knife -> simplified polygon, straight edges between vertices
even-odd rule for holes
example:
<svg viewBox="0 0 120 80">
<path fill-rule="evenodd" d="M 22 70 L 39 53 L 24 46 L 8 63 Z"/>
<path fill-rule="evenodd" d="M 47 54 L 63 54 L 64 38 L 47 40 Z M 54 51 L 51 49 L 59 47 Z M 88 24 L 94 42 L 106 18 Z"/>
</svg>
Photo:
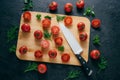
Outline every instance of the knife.
<svg viewBox="0 0 120 80">
<path fill-rule="evenodd" d="M 73 51 L 76 56 L 80 62 L 82 66 L 83 69 L 87 75 L 87 76 L 91 76 L 93 72 L 93 70 L 89 68 L 86 62 L 82 57 L 81 55 L 80 55 L 83 50 L 77 41 L 74 36 L 71 32 L 63 23 L 59 22 L 59 24 L 61 31 L 62 31 L 65 38 Z"/>
</svg>

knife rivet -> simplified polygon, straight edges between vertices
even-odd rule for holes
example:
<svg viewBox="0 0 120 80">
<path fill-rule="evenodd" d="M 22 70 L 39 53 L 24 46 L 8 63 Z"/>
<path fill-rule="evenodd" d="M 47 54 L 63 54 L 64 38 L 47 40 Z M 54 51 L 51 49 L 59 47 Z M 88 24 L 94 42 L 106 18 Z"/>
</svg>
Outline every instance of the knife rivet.
<svg viewBox="0 0 120 80">
<path fill-rule="evenodd" d="M 81 57 L 78 58 L 81 59 Z"/>
<path fill-rule="evenodd" d="M 85 62 L 82 63 L 85 64 Z"/>
<path fill-rule="evenodd" d="M 85 69 L 88 70 L 88 68 Z"/>
</svg>

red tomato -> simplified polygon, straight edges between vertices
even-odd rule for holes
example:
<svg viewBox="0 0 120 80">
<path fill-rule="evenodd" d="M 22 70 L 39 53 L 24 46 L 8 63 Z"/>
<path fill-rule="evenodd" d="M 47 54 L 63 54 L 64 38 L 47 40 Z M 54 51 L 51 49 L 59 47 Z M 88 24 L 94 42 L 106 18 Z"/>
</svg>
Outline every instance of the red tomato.
<svg viewBox="0 0 120 80">
<path fill-rule="evenodd" d="M 44 64 L 39 64 L 38 67 L 38 72 L 42 74 L 46 73 L 47 69 L 47 66 Z"/>
<path fill-rule="evenodd" d="M 73 6 L 71 3 L 66 3 L 64 7 L 65 12 L 69 13 L 72 12 Z"/>
<path fill-rule="evenodd" d="M 67 26 L 73 25 L 72 24 L 73 21 L 71 16 L 66 16 L 64 19 L 64 24 Z"/>
<path fill-rule="evenodd" d="M 85 24 L 83 22 L 79 22 L 77 25 L 78 30 L 80 31 L 84 29 L 85 28 Z"/>
<path fill-rule="evenodd" d="M 52 26 L 51 31 L 53 35 L 58 35 L 60 30 L 61 29 L 57 26 Z"/>
<path fill-rule="evenodd" d="M 21 27 L 22 31 L 25 32 L 30 32 L 30 28 L 31 29 L 29 24 L 23 24 Z"/>
<path fill-rule="evenodd" d="M 19 50 L 20 53 L 23 54 L 27 53 L 28 49 L 26 45 L 25 47 L 24 45 L 20 47 Z"/>
<path fill-rule="evenodd" d="M 36 50 L 34 54 L 35 57 L 37 58 L 41 58 L 43 55 L 42 51 L 38 50 Z"/>
<path fill-rule="evenodd" d="M 56 37 L 54 40 L 56 45 L 61 46 L 63 42 L 63 41 L 62 37 Z"/>
<path fill-rule="evenodd" d="M 80 9 L 84 8 L 85 3 L 84 0 L 79 0 L 76 2 L 76 6 L 79 10 Z"/>
<path fill-rule="evenodd" d="M 57 51 L 55 50 L 50 50 L 48 53 L 49 57 L 51 58 L 55 58 L 57 55 Z"/>
<path fill-rule="evenodd" d="M 99 28 L 101 24 L 101 23 L 100 19 L 93 19 L 91 25 L 92 23 L 92 27 L 95 28 Z"/>
<path fill-rule="evenodd" d="M 92 50 L 90 53 L 90 57 L 95 60 L 99 59 L 100 57 L 100 51 L 98 50 Z"/>
<path fill-rule="evenodd" d="M 42 25 L 43 29 L 48 29 L 49 28 L 51 24 L 51 20 L 47 18 L 46 17 L 43 21 L 42 19 Z"/>
<path fill-rule="evenodd" d="M 62 54 L 61 58 L 63 62 L 68 62 L 70 59 L 70 55 L 67 53 L 62 53 Z"/>
<path fill-rule="evenodd" d="M 52 1 L 49 5 L 49 9 L 53 11 L 57 9 L 58 5 L 58 3 L 54 1 Z"/>
<path fill-rule="evenodd" d="M 87 38 L 87 33 L 85 32 L 80 32 L 79 37 L 79 38 L 81 41 L 85 41 Z"/>
<path fill-rule="evenodd" d="M 43 49 L 45 49 L 49 48 L 50 44 L 47 40 L 42 40 L 40 44 Z"/>
<path fill-rule="evenodd" d="M 30 21 L 31 19 L 31 13 L 28 11 L 27 11 L 23 13 L 23 19 L 26 21 Z"/>
<path fill-rule="evenodd" d="M 34 33 L 34 37 L 37 39 L 41 39 L 43 35 L 42 31 L 40 30 L 36 30 Z"/>
</svg>

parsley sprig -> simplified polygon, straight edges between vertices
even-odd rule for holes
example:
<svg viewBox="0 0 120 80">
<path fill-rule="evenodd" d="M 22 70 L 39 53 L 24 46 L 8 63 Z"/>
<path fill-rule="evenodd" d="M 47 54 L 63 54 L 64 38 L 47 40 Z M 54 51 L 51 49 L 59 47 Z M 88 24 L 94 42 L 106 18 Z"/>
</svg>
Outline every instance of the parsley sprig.
<svg viewBox="0 0 120 80">
<path fill-rule="evenodd" d="M 58 49 L 60 51 L 64 51 L 64 46 L 59 46 Z"/>
<path fill-rule="evenodd" d="M 97 35 L 96 34 L 93 38 L 93 44 L 100 45 L 101 45 L 100 41 L 100 37 Z"/>
<path fill-rule="evenodd" d="M 43 17 L 46 18 L 47 18 L 51 20 L 51 17 L 47 15 L 48 16 Z"/>
<path fill-rule="evenodd" d="M 41 20 L 41 14 L 37 14 L 36 16 L 37 20 Z"/>
<path fill-rule="evenodd" d="M 58 22 L 63 20 L 65 17 L 66 16 L 62 16 L 56 15 L 56 18 Z"/>
<path fill-rule="evenodd" d="M 93 8 L 88 7 L 83 14 L 85 16 L 90 16 L 95 17 L 95 12 L 91 9 Z"/>
<path fill-rule="evenodd" d="M 29 10 L 33 8 L 33 1 L 31 0 L 24 0 L 24 4 L 25 4 L 24 8 L 21 10 L 25 11 Z"/>
<path fill-rule="evenodd" d="M 44 30 L 44 38 L 47 39 L 51 39 L 51 33 L 48 32 L 48 30 Z"/>
<path fill-rule="evenodd" d="M 15 53 L 16 51 L 16 45 L 12 45 L 9 49 L 10 54 L 11 53 Z"/>
</svg>

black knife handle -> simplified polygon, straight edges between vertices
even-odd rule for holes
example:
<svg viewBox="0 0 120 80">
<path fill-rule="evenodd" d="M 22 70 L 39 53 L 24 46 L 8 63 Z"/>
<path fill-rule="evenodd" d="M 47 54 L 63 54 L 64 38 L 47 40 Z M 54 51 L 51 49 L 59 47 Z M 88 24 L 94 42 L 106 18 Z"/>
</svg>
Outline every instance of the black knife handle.
<svg viewBox="0 0 120 80">
<path fill-rule="evenodd" d="M 83 69 L 88 76 L 91 76 L 93 71 L 89 68 L 86 62 L 82 57 L 80 54 L 78 55 L 76 55 L 76 56 L 80 62 L 82 66 Z"/>
</svg>

